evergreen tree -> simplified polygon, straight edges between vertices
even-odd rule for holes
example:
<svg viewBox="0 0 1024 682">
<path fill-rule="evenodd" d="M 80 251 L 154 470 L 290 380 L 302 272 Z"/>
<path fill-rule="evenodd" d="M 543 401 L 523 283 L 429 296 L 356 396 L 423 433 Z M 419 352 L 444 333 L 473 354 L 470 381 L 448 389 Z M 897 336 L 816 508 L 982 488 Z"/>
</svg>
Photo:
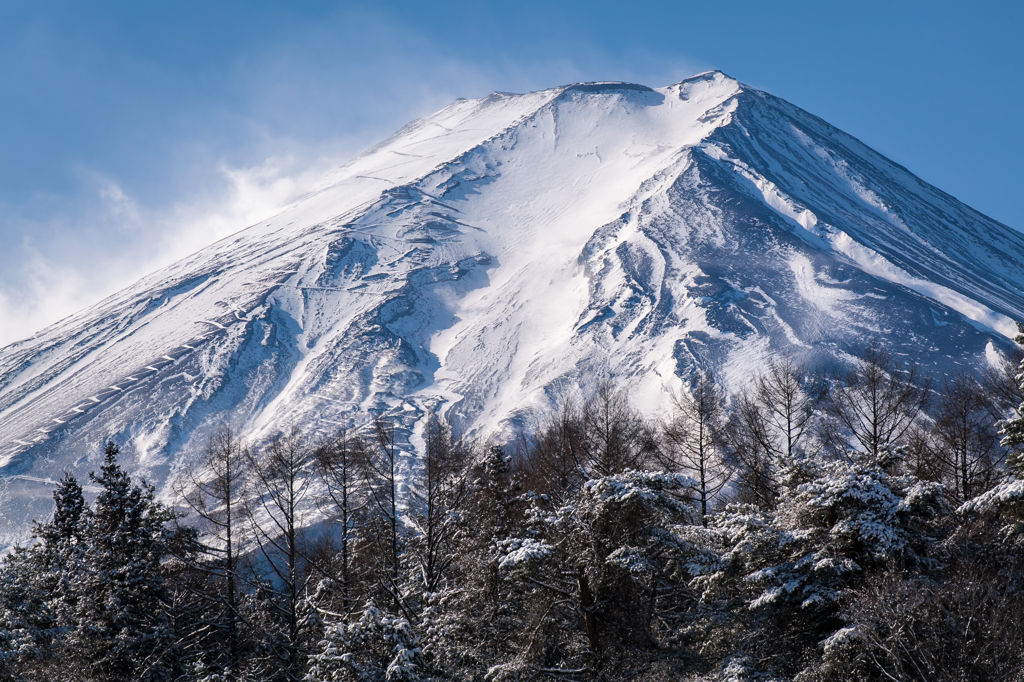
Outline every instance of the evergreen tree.
<svg viewBox="0 0 1024 682">
<path fill-rule="evenodd" d="M 29 549 L 17 548 L 5 558 L 0 573 L 0 668 L 13 677 L 19 672 L 34 671 L 44 678 L 67 679 L 60 666 L 61 651 L 60 640 L 62 635 L 76 626 L 77 582 L 83 568 L 82 558 L 85 549 L 83 519 L 87 509 L 81 486 L 72 474 L 66 473 L 58 483 L 53 494 L 56 508 L 47 523 L 36 523 L 33 532 L 35 542 Z"/>
<path fill-rule="evenodd" d="M 49 596 L 49 603 L 55 626 L 62 629 L 71 629 L 78 625 L 76 613 L 78 600 L 76 589 L 77 579 L 85 568 L 83 564 L 86 541 L 88 510 L 81 485 L 70 472 L 66 472 L 59 482 L 53 493 L 55 508 L 50 520 L 43 524 L 36 524 L 34 534 L 39 542 L 32 548 L 40 586 Z"/>
<path fill-rule="evenodd" d="M 990 490 L 967 501 L 959 507 L 958 512 L 968 517 L 980 515 L 991 519 L 995 518 L 1001 521 L 1003 537 L 1014 543 L 1019 542 L 1024 534 L 1024 401 L 1017 408 L 1014 416 L 1000 423 L 1001 445 L 1007 449 L 1005 464 L 1011 476 Z M 1016 380 L 1024 392 L 1024 359 L 1021 359 Z M 1015 340 L 1019 347 L 1024 345 L 1024 326 L 1017 322 L 1019 333 Z"/>
<path fill-rule="evenodd" d="M 51 669 L 56 660 L 58 653 L 53 646 L 54 641 L 61 631 L 54 613 L 54 602 L 46 588 L 45 576 L 49 576 L 52 570 L 44 564 L 42 553 L 34 549 L 17 548 L 4 558 L 0 570 L 0 679 L 17 679 L 19 673 L 30 667 L 44 670 Z"/>
<path fill-rule="evenodd" d="M 460 535 L 458 551 L 448 569 L 450 577 L 435 594 L 430 595 L 418 626 L 424 634 L 424 650 L 434 667 L 449 671 L 462 670 L 469 677 L 481 678 L 491 667 L 498 671 L 506 664 L 517 670 L 516 644 L 523 635 L 524 589 L 504 580 L 500 561 L 509 553 L 524 520 L 522 490 L 510 458 L 501 448 L 491 447 L 479 455 L 469 468 L 466 478 L 469 490 L 463 512 L 455 518 Z"/>
<path fill-rule="evenodd" d="M 65 640 L 67 648 L 92 676 L 110 680 L 162 680 L 170 678 L 174 644 L 167 610 L 168 596 L 160 568 L 172 536 L 167 525 L 176 515 L 154 499 L 154 488 L 144 482 L 136 484 L 117 462 L 118 448 L 112 441 L 105 447 L 105 458 L 99 474 L 90 473 L 90 480 L 101 489 L 92 508 L 82 511 L 82 533 L 85 546 L 79 571 L 69 577 L 75 597 L 75 624 Z"/>
<path fill-rule="evenodd" d="M 404 618 L 383 612 L 370 602 L 364 608 L 359 618 L 347 623 L 338 623 L 329 627 L 315 654 L 311 657 L 306 682 L 425 682 L 432 679 L 417 638 L 412 632 L 409 622 Z"/>
<path fill-rule="evenodd" d="M 50 520 L 44 524 L 36 524 L 34 534 L 45 546 L 55 548 L 62 545 L 81 544 L 83 530 L 81 523 L 86 507 L 82 488 L 71 472 L 66 472 L 57 485 L 53 493 L 55 508 Z"/>
</svg>

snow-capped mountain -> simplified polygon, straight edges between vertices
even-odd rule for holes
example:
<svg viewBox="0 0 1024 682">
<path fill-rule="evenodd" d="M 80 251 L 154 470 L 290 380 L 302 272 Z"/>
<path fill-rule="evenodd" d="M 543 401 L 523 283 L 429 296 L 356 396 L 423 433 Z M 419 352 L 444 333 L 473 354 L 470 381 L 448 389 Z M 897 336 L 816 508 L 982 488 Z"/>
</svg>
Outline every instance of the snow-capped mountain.
<svg viewBox="0 0 1024 682">
<path fill-rule="evenodd" d="M 96 465 L 105 439 L 118 441 L 127 467 L 160 486 L 223 424 L 256 441 L 295 424 L 313 432 L 384 410 L 401 424 L 412 448 L 427 410 L 442 410 L 463 430 L 487 437 L 551 407 L 560 393 L 585 390 L 607 377 L 629 390 L 636 406 L 654 413 L 697 365 L 714 370 L 730 388 L 738 388 L 773 354 L 788 353 L 811 360 L 844 360 L 874 339 L 936 373 L 963 364 L 979 366 L 1007 343 L 1024 311 L 1024 236 L 971 209 L 813 115 L 714 71 L 659 89 L 624 83 L 587 83 L 522 95 L 502 94 L 460 101 L 407 127 L 333 172 L 275 217 L 233 235 L 0 353 L 0 542 L 23 535 L 30 521 L 50 511 L 49 484 L 68 468 L 81 478 Z"/>
</svg>

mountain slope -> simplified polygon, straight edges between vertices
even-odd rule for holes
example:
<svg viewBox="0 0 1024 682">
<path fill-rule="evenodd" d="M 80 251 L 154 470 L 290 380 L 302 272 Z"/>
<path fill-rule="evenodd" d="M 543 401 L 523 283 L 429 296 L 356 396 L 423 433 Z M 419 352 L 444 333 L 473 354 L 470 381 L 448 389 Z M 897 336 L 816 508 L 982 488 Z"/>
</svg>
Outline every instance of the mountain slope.
<svg viewBox="0 0 1024 682">
<path fill-rule="evenodd" d="M 49 509 L 47 484 L 69 468 L 81 476 L 95 466 L 104 439 L 120 442 L 128 466 L 161 486 L 223 423 L 256 440 L 298 423 L 312 433 L 376 412 L 395 418 L 410 454 L 418 442 L 417 427 L 428 410 L 438 408 L 464 429 L 483 436 L 513 428 L 558 398 L 612 376 L 647 410 L 656 410 L 696 365 L 715 370 L 736 389 L 771 355 L 785 351 L 814 361 L 847 359 L 873 337 L 937 373 L 963 362 L 979 365 L 1013 333 L 1012 319 L 1024 317 L 1024 240 L 1016 232 L 970 209 L 815 116 L 714 71 L 659 90 L 626 83 L 580 84 L 535 93 L 462 100 L 407 127 L 332 173 L 277 216 L 223 240 L 29 339 L 0 350 L 0 534 L 13 538 Z"/>
</svg>

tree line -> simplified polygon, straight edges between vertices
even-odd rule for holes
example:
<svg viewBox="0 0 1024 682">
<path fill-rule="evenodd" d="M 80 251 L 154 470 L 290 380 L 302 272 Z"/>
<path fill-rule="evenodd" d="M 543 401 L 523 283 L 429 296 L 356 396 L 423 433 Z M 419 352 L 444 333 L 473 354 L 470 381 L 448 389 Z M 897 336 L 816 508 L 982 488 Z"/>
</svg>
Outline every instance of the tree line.
<svg viewBox="0 0 1024 682">
<path fill-rule="evenodd" d="M 744 391 L 728 398 L 712 375 L 698 372 L 661 419 L 643 416 L 608 382 L 584 401 L 567 401 L 536 428 L 499 447 L 465 441 L 437 416 L 428 417 L 416 466 L 407 472 L 394 424 L 383 417 L 315 439 L 295 429 L 253 448 L 225 429 L 211 440 L 203 458 L 176 477 L 174 506 L 156 501 L 153 486 L 131 479 L 118 462 L 118 446 L 107 443 L 103 464 L 89 480 L 100 491 L 91 505 L 70 473 L 56 485 L 54 515 L 35 526 L 33 543 L 10 552 L 0 567 L 0 677 L 15 680 L 258 680 L 355 681 L 478 680 L 872 680 L 1015 679 L 1024 673 L 1024 563 L 1024 424 L 1019 356 L 980 376 L 964 372 L 933 381 L 874 344 L 844 372 L 812 371 L 785 357 L 769 363 Z"/>
</svg>

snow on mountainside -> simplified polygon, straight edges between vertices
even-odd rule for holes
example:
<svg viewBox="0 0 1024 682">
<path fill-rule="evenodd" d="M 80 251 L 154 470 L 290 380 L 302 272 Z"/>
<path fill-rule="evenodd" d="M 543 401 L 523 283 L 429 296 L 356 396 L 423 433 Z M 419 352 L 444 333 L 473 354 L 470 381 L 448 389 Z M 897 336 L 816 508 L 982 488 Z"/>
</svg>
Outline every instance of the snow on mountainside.
<svg viewBox="0 0 1024 682">
<path fill-rule="evenodd" d="M 714 71 L 659 89 L 624 83 L 586 83 L 522 95 L 498 94 L 460 101 L 407 127 L 332 173 L 275 217 L 227 238 L 0 353 L 0 543 L 23 535 L 31 518 L 44 518 L 50 509 L 49 485 L 68 468 L 82 478 L 97 465 L 105 438 L 119 442 L 127 466 L 161 487 L 222 423 L 256 440 L 298 423 L 311 432 L 374 412 L 395 418 L 409 447 L 418 444 L 417 427 L 429 409 L 441 409 L 463 429 L 484 436 L 511 428 L 552 405 L 560 392 L 585 389 L 607 376 L 629 390 L 637 406 L 653 412 L 697 365 L 715 370 L 733 389 L 743 384 L 769 356 L 782 352 L 817 361 L 847 359 L 874 337 L 935 373 L 962 363 L 980 365 L 993 348 L 1005 348 L 1016 318 L 1024 318 L 1024 237 L 970 209 L 817 117 Z"/>
</svg>

